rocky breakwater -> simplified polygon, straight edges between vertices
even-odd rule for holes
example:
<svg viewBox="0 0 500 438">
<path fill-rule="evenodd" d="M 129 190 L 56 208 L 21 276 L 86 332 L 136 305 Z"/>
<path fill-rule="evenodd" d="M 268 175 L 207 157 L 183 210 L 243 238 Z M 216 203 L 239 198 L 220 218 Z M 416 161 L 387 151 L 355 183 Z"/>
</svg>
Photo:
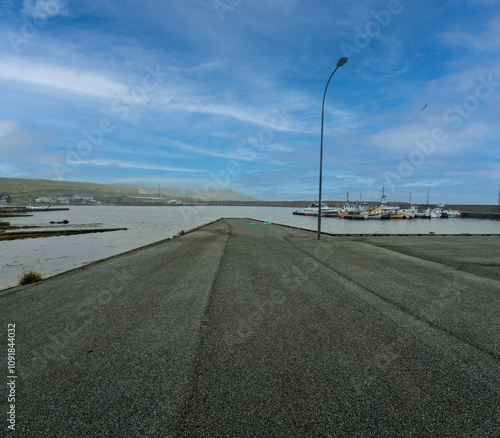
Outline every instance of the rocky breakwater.
<svg viewBox="0 0 500 438">
<path fill-rule="evenodd" d="M 500 213 L 488 212 L 471 212 L 465 211 L 461 212 L 461 218 L 474 219 L 489 219 L 500 220 Z"/>
<path fill-rule="evenodd" d="M 74 225 L 64 224 L 65 220 L 61 225 L 37 226 L 12 226 L 7 222 L 0 222 L 0 241 L 5 240 L 13 240 L 31 238 L 63 236 L 79 234 L 98 233 L 106 232 L 127 230 L 127 228 L 104 228 L 97 226 L 100 224 L 86 224 Z"/>
</svg>

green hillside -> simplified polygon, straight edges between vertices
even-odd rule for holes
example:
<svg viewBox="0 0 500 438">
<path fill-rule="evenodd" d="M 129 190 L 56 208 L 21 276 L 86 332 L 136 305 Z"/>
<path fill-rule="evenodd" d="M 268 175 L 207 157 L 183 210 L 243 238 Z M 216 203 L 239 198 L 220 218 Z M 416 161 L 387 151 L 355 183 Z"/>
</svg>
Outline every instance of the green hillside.
<svg viewBox="0 0 500 438">
<path fill-rule="evenodd" d="M 93 183 L 79 182 L 56 181 L 52 180 L 34 179 L 0 178 L 0 193 L 5 193 L 11 196 L 13 204 L 25 205 L 29 204 L 30 198 L 34 199 L 41 196 L 72 196 L 76 194 L 83 196 L 92 196 L 96 199 L 101 198 L 115 197 L 118 195 L 136 195 L 137 191 L 128 190 L 129 193 L 117 192 L 118 189 L 110 185 L 106 185 Z"/>
<path fill-rule="evenodd" d="M 31 197 L 33 202 L 36 198 L 43 196 L 53 197 L 62 196 L 71 196 L 75 195 L 92 197 L 98 201 L 103 202 L 112 201 L 121 196 L 139 196 L 139 189 L 142 187 L 128 184 L 103 184 L 83 182 L 76 182 L 38 179 L 0 178 L 0 192 L 11 196 L 13 204 L 28 205 Z M 221 189 L 217 195 L 209 200 L 238 202 L 245 201 L 255 201 L 259 199 L 253 197 L 244 195 L 229 189 Z M 183 190 L 161 187 L 161 193 L 162 197 L 177 199 L 186 201 L 186 192 Z M 201 201 L 207 199 L 202 199 L 203 189 L 199 190 L 188 190 L 188 197 L 190 201 Z M 145 187 L 153 196 L 157 195 L 158 187 Z"/>
</svg>

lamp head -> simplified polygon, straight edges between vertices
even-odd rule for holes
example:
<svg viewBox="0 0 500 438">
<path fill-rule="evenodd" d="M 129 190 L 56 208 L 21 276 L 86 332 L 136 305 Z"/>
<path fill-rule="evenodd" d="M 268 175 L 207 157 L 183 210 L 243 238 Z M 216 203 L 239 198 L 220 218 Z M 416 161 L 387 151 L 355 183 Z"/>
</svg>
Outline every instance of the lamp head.
<svg viewBox="0 0 500 438">
<path fill-rule="evenodd" d="M 342 66 L 347 62 L 349 58 L 345 57 L 341 57 L 338 61 L 337 63 L 337 67 L 341 67 Z"/>
</svg>

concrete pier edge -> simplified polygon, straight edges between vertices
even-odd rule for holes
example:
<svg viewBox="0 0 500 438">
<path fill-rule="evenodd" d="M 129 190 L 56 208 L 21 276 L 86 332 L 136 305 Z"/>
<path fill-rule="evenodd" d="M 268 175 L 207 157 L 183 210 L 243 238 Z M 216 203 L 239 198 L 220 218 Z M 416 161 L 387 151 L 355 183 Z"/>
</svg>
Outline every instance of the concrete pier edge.
<svg viewBox="0 0 500 438">
<path fill-rule="evenodd" d="M 83 270 L 90 266 L 128 254 L 146 249 L 152 247 L 156 246 L 174 239 L 180 236 L 179 231 L 176 235 L 163 239 L 122 252 L 114 255 L 90 262 L 89 262 L 84 265 L 69 269 L 54 275 L 44 278 L 41 282 L 45 281 L 45 280 L 54 278 L 74 271 Z M 193 232 L 199 229 L 214 223 L 222 219 L 222 217 L 213 221 L 208 222 L 195 227 L 190 228 L 186 230 L 181 230 L 186 234 Z M 7 292 L 12 292 L 16 289 L 23 286 L 16 285 L 11 287 L 0 290 L 0 295 Z"/>
<path fill-rule="evenodd" d="M 407 236 L 420 236 L 424 237 L 441 236 L 461 236 L 465 237 L 480 236 L 500 236 L 500 233 L 498 234 L 487 233 L 483 234 L 461 233 L 448 233 L 444 234 L 432 233 L 367 233 L 331 233 L 322 231 L 321 234 L 336 237 L 384 237 Z M 272 224 L 294 229 L 315 233 L 318 231 L 296 226 L 272 222 Z M 246 218 L 249 220 L 263 223 L 267 221 L 264 221 L 250 218 Z M 229 218 L 220 218 L 223 219 L 231 219 Z"/>
</svg>

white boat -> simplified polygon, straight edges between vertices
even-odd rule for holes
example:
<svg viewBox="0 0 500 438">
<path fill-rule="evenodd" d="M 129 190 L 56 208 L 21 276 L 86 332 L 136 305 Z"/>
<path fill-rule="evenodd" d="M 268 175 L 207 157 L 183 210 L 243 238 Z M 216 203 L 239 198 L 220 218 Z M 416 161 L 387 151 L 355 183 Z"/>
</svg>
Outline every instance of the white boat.
<svg viewBox="0 0 500 438">
<path fill-rule="evenodd" d="M 442 210 L 443 211 L 441 207 L 436 207 L 434 208 L 427 208 L 423 213 L 423 214 L 425 217 L 436 218 L 441 218 L 442 214 Z"/>
<path fill-rule="evenodd" d="M 403 213 L 403 218 L 408 219 L 412 219 L 416 217 L 417 212 L 417 208 L 418 207 L 414 206 L 407 209 L 403 209 L 399 210 Z"/>
<path fill-rule="evenodd" d="M 304 208 L 300 210 L 294 211 L 293 214 L 298 215 L 306 215 L 317 216 L 319 208 L 319 203 L 315 202 L 310 207 Z M 321 203 L 321 216 L 335 216 L 338 214 L 338 210 L 332 207 L 328 207 L 325 203 Z"/>
</svg>

